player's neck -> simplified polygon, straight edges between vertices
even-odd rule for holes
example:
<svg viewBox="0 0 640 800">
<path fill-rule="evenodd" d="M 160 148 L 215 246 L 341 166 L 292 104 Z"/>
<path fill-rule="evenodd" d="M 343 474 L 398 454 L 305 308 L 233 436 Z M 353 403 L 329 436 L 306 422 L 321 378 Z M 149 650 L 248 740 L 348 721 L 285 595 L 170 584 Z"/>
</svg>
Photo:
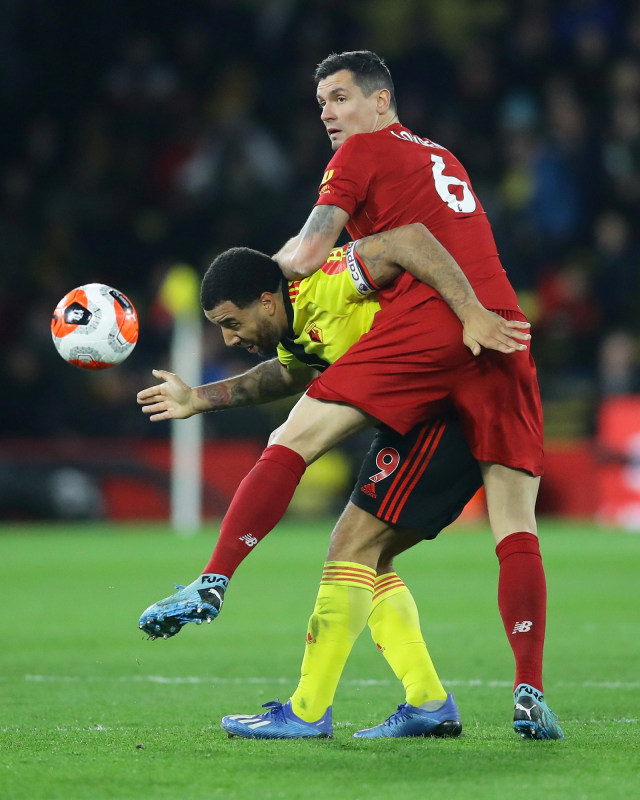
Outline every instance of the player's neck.
<svg viewBox="0 0 640 800">
<path fill-rule="evenodd" d="M 282 291 L 276 295 L 276 312 L 275 321 L 280 330 L 280 338 L 285 336 L 289 328 L 289 322 L 285 306 Z M 291 283 L 293 282 L 287 282 L 287 288 Z"/>
<path fill-rule="evenodd" d="M 376 125 L 374 132 L 381 130 L 385 128 L 389 127 L 394 124 L 400 124 L 397 113 L 393 112 L 389 112 L 388 114 L 381 116 Z"/>
</svg>

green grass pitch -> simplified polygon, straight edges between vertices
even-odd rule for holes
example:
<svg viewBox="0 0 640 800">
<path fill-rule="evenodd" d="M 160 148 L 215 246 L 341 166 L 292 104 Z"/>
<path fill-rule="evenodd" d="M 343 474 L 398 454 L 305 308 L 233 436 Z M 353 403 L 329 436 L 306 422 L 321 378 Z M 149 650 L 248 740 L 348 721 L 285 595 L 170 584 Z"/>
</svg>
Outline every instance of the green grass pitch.
<svg viewBox="0 0 640 800">
<path fill-rule="evenodd" d="M 209 626 L 189 626 L 173 640 L 150 642 L 137 630 L 138 615 L 147 605 L 171 592 L 174 582 L 191 582 L 211 554 L 214 530 L 186 539 L 154 526 L 7 526 L 0 528 L 0 572 L 3 619 L 0 652 L 0 797 L 4 800 L 71 800 L 195 798 L 379 799 L 426 798 L 608 799 L 638 797 L 640 782 L 640 536 L 573 523 L 542 521 L 540 530 L 549 594 L 545 679 L 547 699 L 560 718 L 567 738 L 562 742 L 523 742 L 511 730 L 513 661 L 496 608 L 497 564 L 490 535 L 485 528 L 456 528 L 400 557 L 396 566 L 416 597 L 427 643 L 443 681 L 454 692 L 463 717 L 464 735 L 458 740 L 353 740 L 353 731 L 386 718 L 403 699 L 402 690 L 365 631 L 355 647 L 334 702 L 334 740 L 273 742 L 228 739 L 218 725 L 225 713 L 254 712 L 267 700 L 288 698 L 296 684 L 308 617 L 313 605 L 331 524 L 287 519 L 237 571 L 220 618 Z"/>
</svg>

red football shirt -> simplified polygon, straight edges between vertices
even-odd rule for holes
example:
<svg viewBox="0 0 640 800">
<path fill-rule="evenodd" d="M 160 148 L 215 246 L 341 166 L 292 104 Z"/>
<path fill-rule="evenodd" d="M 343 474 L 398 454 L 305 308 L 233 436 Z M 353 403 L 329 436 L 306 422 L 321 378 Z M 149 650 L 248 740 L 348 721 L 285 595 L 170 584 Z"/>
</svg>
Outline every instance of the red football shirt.
<svg viewBox="0 0 640 800">
<path fill-rule="evenodd" d="M 351 136 L 338 149 L 329 163 L 319 189 L 318 205 L 336 205 L 351 215 L 346 230 L 355 239 L 414 222 L 422 222 L 459 264 L 485 307 L 502 310 L 519 309 L 516 295 L 501 264 L 487 216 L 473 191 L 468 175 L 460 163 L 448 150 L 429 140 L 420 138 L 398 123 L 376 132 Z M 438 294 L 434 290 L 405 273 L 378 294 L 382 306 L 411 290 L 414 303 L 417 288 L 424 299 Z"/>
</svg>

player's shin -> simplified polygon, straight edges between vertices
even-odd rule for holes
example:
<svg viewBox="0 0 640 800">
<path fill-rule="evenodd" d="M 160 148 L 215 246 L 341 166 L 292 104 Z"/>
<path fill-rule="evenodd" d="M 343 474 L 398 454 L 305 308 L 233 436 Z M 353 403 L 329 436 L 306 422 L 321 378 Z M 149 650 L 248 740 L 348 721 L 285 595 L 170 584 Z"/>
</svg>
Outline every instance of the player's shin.
<svg viewBox="0 0 640 800">
<path fill-rule="evenodd" d="M 280 521 L 288 506 L 306 467 L 305 461 L 297 452 L 281 445 L 271 445 L 265 449 L 260 459 L 240 484 L 223 519 L 219 538 L 210 560 L 203 570 L 203 574 L 212 573 L 225 576 L 230 579 L 238 566 L 255 547 Z"/>
<path fill-rule="evenodd" d="M 528 532 L 516 532 L 506 537 L 497 545 L 496 550 L 500 565 L 498 588 L 498 604 L 507 637 L 514 655 L 516 668 L 514 688 L 521 684 L 528 684 L 543 693 L 542 666 L 546 619 L 546 582 L 537 536 Z"/>
<path fill-rule="evenodd" d="M 309 620 L 305 653 L 302 664 L 300 681 L 291 699 L 293 712 L 305 721 L 313 722 L 321 718 L 332 703 L 342 672 L 355 641 L 365 626 L 370 609 L 376 571 L 366 566 L 350 562 L 329 561 L 325 564 L 314 610 Z"/>
<path fill-rule="evenodd" d="M 436 708 L 447 699 L 447 694 L 439 678 L 431 659 L 421 632 L 418 612 L 414 599 L 406 586 L 394 571 L 377 577 L 375 585 L 371 611 L 368 622 L 374 642 L 391 667 L 395 675 L 404 685 L 407 703 L 419 707 L 426 703 L 433 703 Z"/>
</svg>

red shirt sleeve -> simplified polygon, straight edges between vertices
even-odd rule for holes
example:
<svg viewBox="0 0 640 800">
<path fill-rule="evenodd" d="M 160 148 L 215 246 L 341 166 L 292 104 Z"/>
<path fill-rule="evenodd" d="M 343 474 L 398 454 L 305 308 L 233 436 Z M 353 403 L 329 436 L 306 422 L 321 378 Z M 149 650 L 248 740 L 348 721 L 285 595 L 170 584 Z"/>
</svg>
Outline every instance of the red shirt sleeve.
<svg viewBox="0 0 640 800">
<path fill-rule="evenodd" d="M 359 206 L 366 199 L 374 165 L 373 160 L 369 155 L 366 141 L 362 135 L 353 135 L 346 140 L 336 152 L 327 166 L 321 183 L 319 187 L 319 195 L 316 205 L 333 205 L 341 208 L 351 217 Z"/>
</svg>

